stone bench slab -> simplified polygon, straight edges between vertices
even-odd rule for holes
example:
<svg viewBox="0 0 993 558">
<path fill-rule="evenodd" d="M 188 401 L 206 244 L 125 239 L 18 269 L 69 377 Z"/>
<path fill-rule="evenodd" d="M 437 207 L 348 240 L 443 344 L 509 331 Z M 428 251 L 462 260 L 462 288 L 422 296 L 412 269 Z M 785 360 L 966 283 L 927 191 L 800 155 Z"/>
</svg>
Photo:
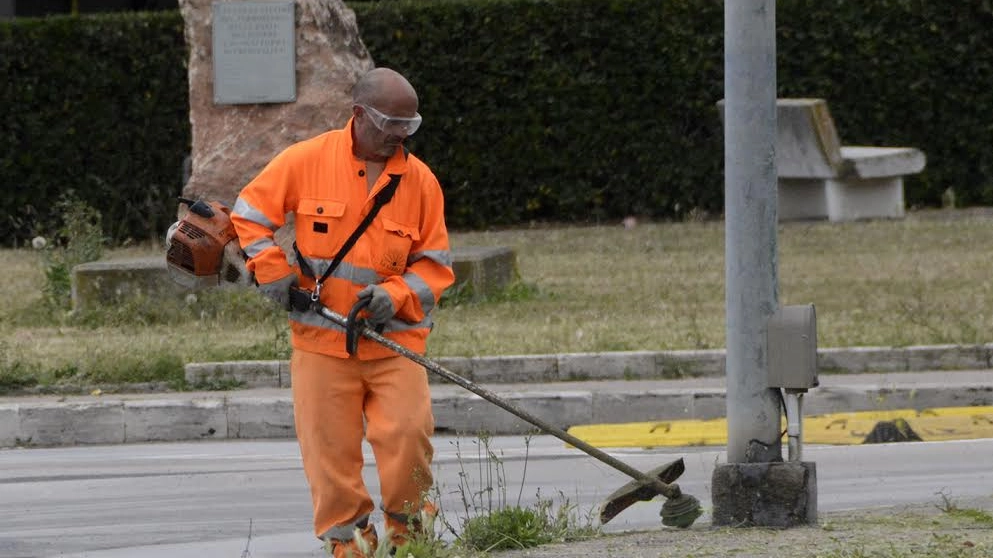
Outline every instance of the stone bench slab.
<svg viewBox="0 0 993 558">
<path fill-rule="evenodd" d="M 163 253 L 163 257 L 137 258 L 90 262 L 74 266 L 72 273 L 72 303 L 75 310 L 96 309 L 108 304 L 115 304 L 142 299 L 160 299 L 179 300 L 195 291 L 180 286 L 170 278 Z M 455 274 L 455 286 L 467 289 L 473 299 L 501 291 L 518 278 L 516 254 L 510 247 L 465 247 L 452 249 L 453 267 Z"/>
<path fill-rule="evenodd" d="M 778 217 L 780 221 L 812 219 L 827 219 L 833 222 L 880 218 L 904 218 L 905 210 L 903 177 L 921 172 L 926 164 L 925 154 L 914 147 L 843 146 L 825 100 L 814 98 L 782 98 L 776 100 L 776 114 L 777 134 L 775 152 L 778 181 Z M 725 107 L 723 100 L 717 103 L 723 119 Z"/>
<path fill-rule="evenodd" d="M 847 146 L 841 148 L 841 154 L 843 159 L 851 168 L 852 173 L 859 178 L 878 178 L 900 176 L 919 173 L 924 169 L 926 162 L 923 152 L 916 148 L 898 147 L 893 148 L 883 147 Z"/>
</svg>

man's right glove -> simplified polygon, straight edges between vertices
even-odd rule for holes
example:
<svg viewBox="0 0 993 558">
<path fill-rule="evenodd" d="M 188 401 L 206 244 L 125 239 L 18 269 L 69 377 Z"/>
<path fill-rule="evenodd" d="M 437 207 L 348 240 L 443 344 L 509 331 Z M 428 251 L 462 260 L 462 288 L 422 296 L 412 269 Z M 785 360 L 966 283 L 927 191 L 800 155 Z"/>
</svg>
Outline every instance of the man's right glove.
<svg viewBox="0 0 993 558">
<path fill-rule="evenodd" d="M 258 289 L 263 295 L 277 303 L 280 307 L 287 311 L 291 310 L 289 289 L 299 284 L 297 274 L 292 272 L 280 279 L 271 282 L 258 284 Z"/>
<path fill-rule="evenodd" d="M 369 298 L 370 300 L 366 309 L 368 313 L 368 321 L 374 325 L 380 325 L 384 324 L 396 314 L 396 310 L 390 297 L 386 289 L 379 285 L 371 284 L 362 289 L 357 295 L 358 299 Z"/>
</svg>

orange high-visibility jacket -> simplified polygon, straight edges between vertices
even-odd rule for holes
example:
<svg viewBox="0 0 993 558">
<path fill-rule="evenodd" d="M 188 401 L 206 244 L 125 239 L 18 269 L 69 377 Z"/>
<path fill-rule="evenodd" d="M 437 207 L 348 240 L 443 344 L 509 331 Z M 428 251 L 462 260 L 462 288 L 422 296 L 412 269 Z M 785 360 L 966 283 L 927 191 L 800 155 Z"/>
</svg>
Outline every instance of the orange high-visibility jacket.
<svg viewBox="0 0 993 558">
<path fill-rule="evenodd" d="M 319 279 L 337 252 L 373 205 L 374 195 L 389 182 L 391 173 L 403 175 L 393 198 L 382 209 L 321 288 L 321 303 L 345 316 L 357 301 L 356 294 L 368 284 L 380 284 L 389 294 L 398 313 L 386 325 L 383 335 L 421 354 L 432 325 L 431 312 L 445 289 L 454 282 L 442 191 L 434 174 L 422 161 L 398 147 L 370 192 L 368 188 L 364 162 L 353 155 L 352 120 L 344 127 L 292 145 L 273 159 L 241 192 L 230 215 L 248 260 L 247 264 L 259 283 L 271 282 L 296 271 L 302 287 L 313 291 L 316 282 L 289 265 L 285 252 L 274 242 L 274 232 L 286 223 L 286 213 L 295 214 L 296 247 Z M 312 311 L 300 312 L 292 309 L 289 313 L 293 348 L 346 358 L 344 329 Z M 362 337 L 356 354 L 361 360 L 395 355 L 390 350 Z"/>
</svg>

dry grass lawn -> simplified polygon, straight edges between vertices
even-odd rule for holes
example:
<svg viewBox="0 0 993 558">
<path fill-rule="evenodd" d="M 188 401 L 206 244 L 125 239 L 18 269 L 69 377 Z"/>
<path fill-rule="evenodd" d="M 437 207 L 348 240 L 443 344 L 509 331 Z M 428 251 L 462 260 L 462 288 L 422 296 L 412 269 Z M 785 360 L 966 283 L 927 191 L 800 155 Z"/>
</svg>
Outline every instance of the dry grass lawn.
<svg viewBox="0 0 993 558">
<path fill-rule="evenodd" d="M 445 305 L 438 309 L 429 348 L 430 356 L 465 356 L 610 351 L 720 348 L 724 346 L 724 227 L 721 221 L 672 223 L 642 223 L 628 230 L 619 225 L 539 227 L 501 231 L 452 233 L 453 246 L 511 246 L 518 256 L 520 284 L 498 300 Z M 993 341 L 993 275 L 989 250 L 993 243 L 993 217 L 984 211 L 932 212 L 910 214 L 905 220 L 849 223 L 791 223 L 780 225 L 778 240 L 779 303 L 816 305 L 819 347 L 947 344 L 975 344 Z M 287 353 L 286 329 L 281 315 L 251 292 L 240 293 L 233 301 L 214 298 L 209 312 L 178 308 L 146 312 L 136 308 L 110 311 L 111 316 L 86 320 L 49 312 L 41 303 L 45 275 L 38 252 L 0 249 L 0 266 L 9 273 L 1 286 L 0 388 L 25 374 L 41 384 L 178 380 L 183 362 L 251 358 L 283 358 Z M 108 250 L 104 258 L 159 254 L 159 247 Z"/>
</svg>

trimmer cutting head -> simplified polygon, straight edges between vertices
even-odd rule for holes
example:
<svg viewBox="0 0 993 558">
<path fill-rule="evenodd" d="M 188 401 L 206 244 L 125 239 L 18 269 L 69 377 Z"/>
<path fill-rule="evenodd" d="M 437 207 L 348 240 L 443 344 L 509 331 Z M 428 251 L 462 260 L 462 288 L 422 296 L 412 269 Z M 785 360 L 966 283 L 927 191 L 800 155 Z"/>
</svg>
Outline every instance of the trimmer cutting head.
<svg viewBox="0 0 993 558">
<path fill-rule="evenodd" d="M 601 508 L 600 518 L 601 524 L 605 524 L 617 515 L 638 501 L 649 501 L 660 495 L 664 495 L 657 483 L 651 483 L 644 480 L 632 480 L 610 495 Z M 690 526 L 702 513 L 700 503 L 695 497 L 679 492 L 677 487 L 678 494 L 669 498 L 663 506 L 660 514 L 664 525 L 685 528 Z M 676 460 L 647 472 L 645 475 L 667 485 L 672 485 L 685 472 L 685 466 L 682 458 Z"/>
<path fill-rule="evenodd" d="M 685 494 L 681 494 L 678 496 L 667 500 L 660 511 L 663 525 L 680 528 L 689 528 L 703 512 L 701 505 L 698 499 L 691 495 Z"/>
</svg>

